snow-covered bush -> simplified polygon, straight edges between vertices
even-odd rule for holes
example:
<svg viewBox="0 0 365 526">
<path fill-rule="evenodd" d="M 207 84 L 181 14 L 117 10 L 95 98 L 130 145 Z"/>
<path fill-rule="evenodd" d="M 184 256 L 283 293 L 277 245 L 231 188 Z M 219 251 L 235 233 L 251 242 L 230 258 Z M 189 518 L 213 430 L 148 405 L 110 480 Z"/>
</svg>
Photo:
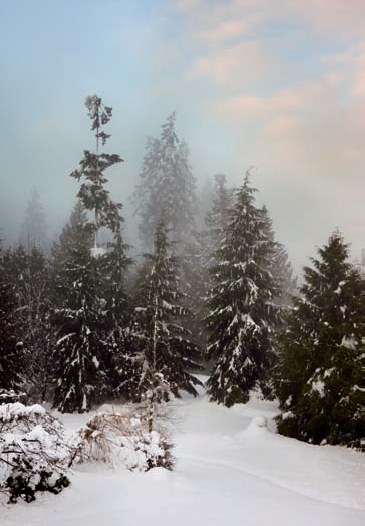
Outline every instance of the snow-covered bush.
<svg viewBox="0 0 365 526">
<path fill-rule="evenodd" d="M 168 434 L 164 431 L 149 433 L 141 418 L 126 415 L 101 413 L 92 418 L 71 438 L 70 445 L 72 452 L 71 463 L 96 462 L 101 462 L 113 468 L 125 468 L 132 471 L 147 471 L 155 467 L 162 467 L 171 470 L 174 463 L 172 452 L 173 445 L 169 439 Z"/>
<path fill-rule="evenodd" d="M 71 483 L 66 475 L 70 452 L 63 435 L 63 425 L 39 405 L 35 405 L 27 407 L 20 402 L 0 405 L 0 492 L 6 495 L 11 503 L 16 503 L 19 496 L 27 502 L 35 501 L 35 493 L 39 491 L 47 491 L 56 494 Z"/>
</svg>

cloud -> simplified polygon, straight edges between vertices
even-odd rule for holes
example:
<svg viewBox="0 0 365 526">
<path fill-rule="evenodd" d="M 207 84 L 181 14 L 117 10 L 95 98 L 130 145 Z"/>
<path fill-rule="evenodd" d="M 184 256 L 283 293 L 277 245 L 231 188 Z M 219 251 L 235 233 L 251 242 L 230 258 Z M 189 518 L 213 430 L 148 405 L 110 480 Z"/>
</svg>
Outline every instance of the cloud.
<svg viewBox="0 0 365 526">
<path fill-rule="evenodd" d="M 270 63 L 261 48 L 257 41 L 246 41 L 239 44 L 229 47 L 217 49 L 215 48 L 203 56 L 199 56 L 193 60 L 193 64 L 188 72 L 188 77 L 193 78 L 201 77 L 208 78 L 212 83 L 235 85 L 245 80 L 245 84 L 254 83 L 273 72 Z"/>
<path fill-rule="evenodd" d="M 315 0 L 264 0 L 177 0 L 175 3 L 178 10 L 184 15 L 191 25 L 203 24 L 205 29 L 209 28 L 214 35 L 214 28 L 222 28 L 216 35 L 225 34 L 224 28 L 228 29 L 233 21 L 232 29 L 236 27 L 241 23 L 248 29 L 260 22 L 277 19 L 291 21 L 296 24 L 308 24 L 314 31 L 319 32 L 325 37 L 343 37 L 362 38 L 365 15 L 365 2 L 361 0 Z"/>
<path fill-rule="evenodd" d="M 201 40 L 214 45 L 218 46 L 225 42 L 241 36 L 247 32 L 250 27 L 255 23 L 259 22 L 261 18 L 259 15 L 253 15 L 250 17 L 246 17 L 240 20 L 235 19 L 231 20 L 228 20 L 216 23 L 204 30 L 200 35 Z"/>
<path fill-rule="evenodd" d="M 208 111 L 214 112 L 225 120 L 240 121 L 248 117 L 258 119 L 265 122 L 269 121 L 274 118 L 280 118 L 281 122 L 292 122 L 295 115 L 299 118 L 299 115 L 308 114 L 316 110 L 321 113 L 332 110 L 332 104 L 336 104 L 336 97 L 332 89 L 329 89 L 329 84 L 332 80 L 325 82 L 318 82 L 312 81 L 288 88 L 283 88 L 275 90 L 269 95 L 263 96 L 243 94 L 234 96 L 223 96 L 213 101 L 207 102 Z"/>
<path fill-rule="evenodd" d="M 287 7 L 292 14 L 305 17 L 315 30 L 322 32 L 326 31 L 339 37 L 345 37 L 360 38 L 364 35 L 365 4 L 364 0 L 306 0 L 305 2 L 299 1 L 295 2 L 288 0 Z"/>
</svg>

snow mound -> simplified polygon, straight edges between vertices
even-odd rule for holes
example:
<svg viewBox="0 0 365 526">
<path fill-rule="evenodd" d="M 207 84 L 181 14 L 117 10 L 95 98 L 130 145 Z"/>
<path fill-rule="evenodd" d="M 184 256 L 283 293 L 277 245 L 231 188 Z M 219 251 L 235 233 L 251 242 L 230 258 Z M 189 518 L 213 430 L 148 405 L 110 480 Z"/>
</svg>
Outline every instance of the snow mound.
<svg viewBox="0 0 365 526">
<path fill-rule="evenodd" d="M 268 422 L 267 417 L 260 415 L 261 416 L 256 416 L 252 418 L 247 428 L 237 434 L 238 438 L 242 438 L 250 436 L 256 436 L 265 435 L 270 432 L 267 426 Z"/>
<path fill-rule="evenodd" d="M 266 428 L 267 426 L 267 418 L 264 416 L 257 416 L 253 418 L 250 424 L 250 427 L 255 428 Z"/>
</svg>

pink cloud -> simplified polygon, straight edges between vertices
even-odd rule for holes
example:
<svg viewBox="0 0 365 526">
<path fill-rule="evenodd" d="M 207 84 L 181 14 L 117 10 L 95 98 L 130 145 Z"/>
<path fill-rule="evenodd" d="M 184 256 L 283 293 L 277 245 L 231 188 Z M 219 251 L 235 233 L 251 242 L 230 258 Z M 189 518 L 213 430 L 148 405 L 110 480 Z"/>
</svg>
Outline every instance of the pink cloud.
<svg viewBox="0 0 365 526">
<path fill-rule="evenodd" d="M 275 114 L 279 115 L 306 111 L 310 108 L 320 107 L 325 108 L 331 98 L 327 87 L 320 82 L 310 82 L 299 86 L 277 90 L 270 96 L 262 97 L 249 95 L 245 94 L 231 97 L 224 97 L 212 102 L 211 109 L 217 111 L 220 115 L 224 115 L 226 118 L 240 120 L 248 115 L 255 116 L 261 118 L 265 117 L 270 118 Z"/>
<path fill-rule="evenodd" d="M 235 83 L 245 77 L 247 82 L 254 80 L 265 73 L 271 71 L 271 66 L 269 61 L 256 41 L 247 41 L 231 47 L 214 49 L 203 55 L 195 59 L 191 68 L 188 74 L 191 77 L 205 77 L 216 83 L 220 84 Z"/>
<path fill-rule="evenodd" d="M 201 39 L 209 42 L 214 44 L 218 44 L 238 36 L 242 36 L 246 32 L 253 22 L 258 20 L 260 17 L 250 17 L 249 19 L 239 20 L 229 20 L 213 25 L 202 32 L 200 36 Z"/>
<path fill-rule="evenodd" d="M 176 0 L 176 7 L 191 21 L 202 22 L 206 28 L 212 25 L 218 25 L 229 20 L 240 21 L 244 22 L 246 16 L 252 16 L 251 22 L 255 23 L 258 16 L 260 20 L 278 18 L 301 22 L 305 21 L 318 31 L 325 31 L 338 36 L 352 36 L 357 38 L 362 36 L 364 31 L 365 9 L 365 2 L 361 0 L 258 0 L 232 0 L 228 1 L 214 0 Z"/>
<path fill-rule="evenodd" d="M 340 36 L 362 37 L 364 33 L 365 9 L 365 2 L 362 0 L 307 0 L 304 2 L 301 1 L 297 2 L 288 1 L 288 8 L 295 14 L 306 17 L 309 22 L 318 30 L 322 31 L 324 30 L 336 32 Z"/>
<path fill-rule="evenodd" d="M 365 95 L 365 70 L 361 71 L 360 70 L 356 83 L 354 87 L 354 94 L 357 95 Z"/>
</svg>

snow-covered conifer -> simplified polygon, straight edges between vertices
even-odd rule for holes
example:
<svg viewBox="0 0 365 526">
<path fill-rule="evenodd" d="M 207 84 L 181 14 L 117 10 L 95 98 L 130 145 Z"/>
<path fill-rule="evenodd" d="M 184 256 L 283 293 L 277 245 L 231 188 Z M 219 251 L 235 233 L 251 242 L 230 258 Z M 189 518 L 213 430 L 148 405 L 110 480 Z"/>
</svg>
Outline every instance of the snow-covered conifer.
<svg viewBox="0 0 365 526">
<path fill-rule="evenodd" d="M 216 250 L 224 238 L 226 229 L 227 228 L 231 210 L 233 206 L 234 195 L 232 190 L 227 189 L 225 174 L 217 174 L 215 177 L 215 184 L 211 210 L 210 208 L 205 218 L 205 222 L 208 232 L 208 236 L 211 244 L 210 251 L 211 255 L 215 249 Z"/>
<path fill-rule="evenodd" d="M 360 276 L 348 260 L 348 248 L 339 232 L 335 232 L 329 239 L 327 244 L 318 250 L 319 259 L 312 259 L 312 267 L 304 267 L 305 284 L 299 289 L 303 296 L 294 300 L 294 308 L 288 316 L 286 329 L 278 338 L 279 363 L 277 369 L 276 390 L 283 412 L 278 421 L 278 429 L 280 433 L 317 444 L 325 441 L 332 444 L 343 443 L 350 444 L 361 438 L 361 342 L 360 333 L 361 311 L 361 285 Z"/>
<path fill-rule="evenodd" d="M 205 320 L 209 333 L 209 342 L 208 353 L 215 361 L 208 383 L 208 390 L 211 400 L 230 406 L 236 403 L 245 403 L 248 399 L 250 390 L 259 385 L 265 392 L 267 387 L 267 375 L 271 366 L 273 353 L 272 330 L 278 320 L 278 309 L 273 302 L 276 292 L 276 283 L 268 269 L 273 250 L 273 241 L 267 233 L 267 219 L 263 211 L 255 206 L 254 189 L 250 184 L 247 171 L 242 187 L 237 191 L 235 204 L 230 216 L 230 220 L 225 230 L 225 237 L 214 255 L 214 263 L 211 269 L 214 285 L 210 292 L 208 304 L 210 311 Z"/>
<path fill-rule="evenodd" d="M 73 248 L 80 244 L 84 245 L 89 244 L 91 250 L 93 242 L 92 235 L 85 226 L 86 226 L 88 220 L 86 211 L 78 198 L 71 212 L 69 219 L 63 228 L 58 241 L 53 243 L 51 253 L 53 266 L 56 271 L 69 256 Z"/>
<path fill-rule="evenodd" d="M 102 336 L 103 319 L 102 312 L 102 301 L 99 294 L 102 287 L 98 266 L 98 260 L 92 257 L 88 246 L 78 245 L 72 250 L 68 259 L 64 264 L 58 276 L 59 305 L 55 312 L 55 324 L 58 329 L 58 340 L 56 344 L 54 353 L 56 386 L 54 394 L 54 406 L 62 412 L 88 412 L 92 403 L 100 397 L 105 381 L 101 359 L 105 345 Z"/>
<path fill-rule="evenodd" d="M 85 105 L 92 122 L 91 130 L 95 131 L 96 143 L 96 153 L 86 151 L 78 169 L 70 175 L 78 180 L 84 179 L 77 194 L 83 209 L 94 212 L 94 220 L 86 223 L 80 205 L 75 210 L 74 240 L 66 243 L 66 258 L 58 273 L 58 288 L 65 293 L 61 296 L 56 318 L 59 329 L 59 338 L 56 348 L 56 355 L 58 367 L 57 387 L 55 391 L 54 404 L 63 412 L 88 411 L 92 402 L 112 390 L 111 382 L 106 380 L 106 372 L 113 364 L 112 354 L 120 344 L 121 327 L 125 326 L 125 317 L 122 311 L 125 306 L 124 280 L 123 273 L 130 262 L 125 254 L 125 246 L 122 239 L 120 210 L 122 205 L 111 200 L 105 186 L 107 182 L 103 171 L 122 160 L 119 155 L 100 153 L 100 143 L 103 147 L 110 136 L 101 129 L 111 118 L 112 109 L 103 105 L 101 98 L 91 95 L 86 98 Z M 99 247 L 97 241 L 97 234 L 100 227 L 106 227 L 113 235 L 113 242 L 109 244 L 109 250 Z M 88 232 L 94 232 L 94 248 L 90 251 Z"/>
<path fill-rule="evenodd" d="M 115 233 L 119 231 L 122 218 L 119 212 L 122 207 L 121 203 L 115 203 L 110 199 L 108 190 L 106 190 L 104 186 L 108 181 L 105 176 L 104 171 L 115 164 L 124 161 L 119 155 L 115 154 L 100 153 L 100 142 L 103 147 L 110 136 L 103 131 L 102 127 L 109 122 L 112 114 L 112 108 L 105 106 L 102 102 L 101 98 L 94 94 L 86 97 L 85 104 L 92 123 L 91 131 L 95 131 L 96 143 L 96 152 L 84 151 L 84 156 L 80 163 L 80 168 L 72 172 L 70 175 L 79 181 L 83 179 L 78 193 L 78 197 L 85 209 L 94 212 L 94 219 L 89 225 L 91 229 L 95 234 L 95 248 L 97 248 L 97 233 L 99 228 L 104 227 L 108 228 L 111 232 Z"/>
<path fill-rule="evenodd" d="M 189 151 L 185 141 L 179 141 L 175 132 L 176 113 L 174 112 L 167 118 L 167 122 L 163 125 L 160 139 L 152 138 L 147 139 L 146 151 L 140 176 L 140 184 L 135 188 L 134 197 L 137 207 L 137 213 L 141 216 L 140 235 L 144 246 L 148 251 L 153 249 L 153 236 L 162 215 L 170 232 L 170 236 L 174 241 L 185 242 L 190 238 L 194 225 L 194 218 L 196 210 L 196 184 L 189 162 Z"/>
<path fill-rule="evenodd" d="M 19 244 L 29 251 L 34 246 L 46 253 L 48 246 L 48 242 L 46 234 L 47 229 L 45 212 L 41 203 L 39 193 L 34 189 L 32 193 L 31 198 L 28 202 L 23 221 L 20 228 L 19 240 Z"/>
<path fill-rule="evenodd" d="M 146 254 L 149 272 L 145 272 L 147 279 L 144 284 L 145 292 L 140 298 L 143 304 L 136 306 L 137 322 L 137 330 L 135 334 L 136 345 L 140 350 L 140 369 L 139 392 L 148 398 L 150 411 L 150 431 L 152 426 L 154 404 L 163 400 L 168 400 L 171 395 L 179 396 L 179 388 L 196 395 L 195 386 L 200 384 L 199 380 L 189 372 L 200 367 L 195 361 L 199 356 L 199 348 L 189 340 L 189 333 L 180 322 L 189 313 L 180 303 L 182 296 L 177 287 L 177 259 L 170 254 L 171 249 L 164 223 L 160 221 L 155 236 L 155 249 L 153 254 Z"/>
</svg>

